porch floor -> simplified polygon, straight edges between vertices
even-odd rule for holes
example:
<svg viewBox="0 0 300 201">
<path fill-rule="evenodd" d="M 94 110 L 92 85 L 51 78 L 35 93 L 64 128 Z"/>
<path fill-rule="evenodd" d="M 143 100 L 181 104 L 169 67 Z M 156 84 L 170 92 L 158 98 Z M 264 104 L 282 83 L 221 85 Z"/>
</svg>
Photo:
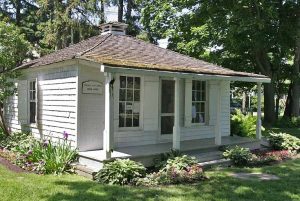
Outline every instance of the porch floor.
<svg viewBox="0 0 300 201">
<path fill-rule="evenodd" d="M 163 143 L 146 145 L 134 146 L 116 148 L 112 153 L 112 158 L 133 158 L 150 156 L 157 155 L 163 153 L 169 152 L 172 148 L 172 141 L 167 143 Z M 184 141 L 181 142 L 181 151 L 185 152 L 188 151 L 215 148 L 220 147 L 217 145 L 215 145 L 215 138 L 207 138 L 209 139 L 204 139 Z M 234 145 L 239 144 L 255 142 L 258 142 L 258 140 L 245 137 L 233 136 L 222 137 L 222 146 Z M 87 151 L 79 152 L 79 156 L 99 161 L 105 161 L 105 154 L 103 150 L 94 150 L 92 151 Z"/>
</svg>

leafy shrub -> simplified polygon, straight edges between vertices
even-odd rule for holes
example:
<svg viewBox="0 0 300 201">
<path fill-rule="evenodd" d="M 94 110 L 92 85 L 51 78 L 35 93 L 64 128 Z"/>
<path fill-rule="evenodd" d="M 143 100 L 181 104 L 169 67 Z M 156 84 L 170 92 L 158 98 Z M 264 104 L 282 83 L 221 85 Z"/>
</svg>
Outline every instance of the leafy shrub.
<svg viewBox="0 0 300 201">
<path fill-rule="evenodd" d="M 235 146 L 235 147 L 228 149 L 223 153 L 223 155 L 226 159 L 230 159 L 233 163 L 234 165 L 239 166 L 246 166 L 251 162 L 252 158 L 252 154 L 248 148 L 244 148 L 239 146 Z"/>
<path fill-rule="evenodd" d="M 270 133 L 268 137 L 269 142 L 273 149 L 278 150 L 287 150 L 296 151 L 300 151 L 300 139 L 296 137 L 286 133 Z"/>
<path fill-rule="evenodd" d="M 175 168 L 163 169 L 158 172 L 156 172 L 149 174 L 145 177 L 143 178 L 139 178 L 136 183 L 136 185 L 148 186 L 163 185 L 175 184 L 186 183 L 192 183 L 196 182 L 205 178 L 204 174 L 203 169 L 200 165 L 196 164 L 194 164 L 194 165 L 186 167 L 186 168 L 179 170 Z"/>
<path fill-rule="evenodd" d="M 197 161 L 195 157 L 188 156 L 186 155 L 181 155 L 183 156 L 178 156 L 173 158 L 169 158 L 166 162 L 165 166 L 161 169 L 164 170 L 169 171 L 171 169 L 182 170 L 187 168 L 193 165 L 196 165 L 198 161 Z"/>
<path fill-rule="evenodd" d="M 137 178 L 139 178 L 144 177 L 146 172 L 146 168 L 140 163 L 127 159 L 116 159 L 115 161 L 111 161 L 104 164 L 104 166 L 95 176 L 95 181 L 96 179 L 99 183 L 108 184 L 117 184 L 119 185 L 134 184 Z"/>
<path fill-rule="evenodd" d="M 44 174 L 60 174 L 71 170 L 71 163 L 76 159 L 77 155 L 77 151 L 72 148 L 69 142 L 66 140 L 61 141 L 55 144 L 50 140 L 44 141 L 43 142 L 35 140 L 29 146 L 23 145 L 16 147 L 17 152 L 18 150 L 17 164 L 21 166 L 26 169 L 32 170 Z"/>
<path fill-rule="evenodd" d="M 201 166 L 197 164 L 197 160 L 193 157 L 187 156 L 188 155 L 183 155 L 181 156 L 171 157 L 165 162 L 165 166 L 161 168 L 158 172 L 151 173 L 149 174 L 144 178 L 138 178 L 136 184 L 139 185 L 147 186 L 162 185 L 172 184 L 185 183 L 189 183 L 198 181 L 204 178 L 204 175 L 203 170 Z"/>
<path fill-rule="evenodd" d="M 154 165 L 156 170 L 160 170 L 162 168 L 166 166 L 168 159 L 174 159 L 176 157 L 182 156 L 182 153 L 178 150 L 171 149 L 170 152 L 164 153 L 159 156 L 159 157 L 154 159 L 154 164 L 156 165 Z"/>
<path fill-rule="evenodd" d="M 232 134 L 244 137 L 250 137 L 255 138 L 256 136 L 256 124 L 257 118 L 254 116 L 248 115 L 244 115 L 241 111 L 237 110 L 235 114 L 231 116 L 231 132 Z M 264 130 L 264 128 L 261 129 Z"/>
<path fill-rule="evenodd" d="M 20 149 L 24 149 L 25 147 L 29 147 L 35 140 L 33 136 L 30 134 L 29 133 L 15 132 L 8 136 L 2 136 L 2 138 L 0 138 L 0 147 L 6 148 L 6 149 L 14 151 L 18 151 Z"/>
<path fill-rule="evenodd" d="M 283 116 L 283 117 L 280 118 L 276 121 L 275 126 L 281 128 L 295 128 L 300 127 L 300 117 L 293 117 L 291 118 Z"/>
</svg>

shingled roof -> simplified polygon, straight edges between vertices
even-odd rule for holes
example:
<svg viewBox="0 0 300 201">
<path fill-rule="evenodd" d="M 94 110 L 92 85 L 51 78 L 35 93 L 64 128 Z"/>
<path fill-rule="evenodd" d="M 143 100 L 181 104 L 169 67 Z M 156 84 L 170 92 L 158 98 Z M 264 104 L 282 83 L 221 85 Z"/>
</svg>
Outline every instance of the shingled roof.
<svg viewBox="0 0 300 201">
<path fill-rule="evenodd" d="M 165 71 L 201 74 L 220 75 L 231 76 L 246 77 L 267 78 L 266 76 L 257 74 L 234 71 L 200 60 L 166 49 L 160 48 L 160 47 L 132 37 L 124 35 L 104 34 L 106 35 L 99 35 L 88 39 L 37 59 L 33 60 L 18 67 L 18 69 L 33 68 L 59 62 L 77 58 L 78 59 L 88 60 L 115 67 Z"/>
</svg>

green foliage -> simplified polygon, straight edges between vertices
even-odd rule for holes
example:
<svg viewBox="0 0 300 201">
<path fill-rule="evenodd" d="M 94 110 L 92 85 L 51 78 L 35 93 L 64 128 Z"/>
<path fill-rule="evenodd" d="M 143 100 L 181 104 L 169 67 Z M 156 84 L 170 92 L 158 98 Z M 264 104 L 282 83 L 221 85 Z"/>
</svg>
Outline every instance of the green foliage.
<svg viewBox="0 0 300 201">
<path fill-rule="evenodd" d="M 72 148 L 70 144 L 65 139 L 62 143 L 61 141 L 55 144 L 50 140 L 41 142 L 39 141 L 34 141 L 29 148 L 23 146 L 19 147 L 18 154 L 17 164 L 21 165 L 24 168 L 33 170 L 43 174 L 60 174 L 72 170 L 70 165 L 77 157 L 77 151 Z"/>
<path fill-rule="evenodd" d="M 50 140 L 42 142 L 36 140 L 31 143 L 29 147 L 25 145 L 20 146 L 16 148 L 18 154 L 17 163 L 24 168 L 32 170 L 44 174 L 60 174 L 71 170 L 70 164 L 75 160 L 77 155 L 77 151 L 73 149 L 70 144 L 65 140 L 56 144 L 55 144 Z"/>
<path fill-rule="evenodd" d="M 198 161 L 197 161 L 195 157 L 188 156 L 186 155 L 181 155 L 183 156 L 178 156 L 173 158 L 169 158 L 166 162 L 165 166 L 161 169 L 165 171 L 169 171 L 171 169 L 181 170 L 185 169 L 190 166 L 197 164 Z"/>
<path fill-rule="evenodd" d="M 192 157 L 185 155 L 181 155 L 183 156 L 178 156 L 169 158 L 164 164 L 165 164 L 159 171 L 148 174 L 146 177 L 137 179 L 136 185 L 140 185 L 147 186 L 164 185 L 173 184 L 186 183 L 190 183 L 198 181 L 203 179 L 204 177 L 203 170 L 201 166 L 197 164 L 197 160 L 193 157 Z"/>
<path fill-rule="evenodd" d="M 275 127 L 284 128 L 299 128 L 300 126 L 300 117 L 291 117 L 291 118 L 283 116 L 284 117 L 279 118 L 275 124 Z"/>
<path fill-rule="evenodd" d="M 0 146 L 9 150 L 13 152 L 17 155 L 16 163 L 20 166 L 25 169 L 31 170 L 43 174 L 60 174 L 71 170 L 70 164 L 76 159 L 77 155 L 77 151 L 72 148 L 70 143 L 66 140 L 60 141 L 54 144 L 51 140 L 40 141 L 34 138 L 31 134 L 18 132 L 19 133 L 14 133 L 8 136 L 0 137 Z"/>
<path fill-rule="evenodd" d="M 176 157 L 182 156 L 182 154 L 179 150 L 171 149 L 170 152 L 165 153 L 161 154 L 160 155 L 160 156 L 154 159 L 155 169 L 158 170 L 166 166 L 168 160 L 170 159 L 174 159 Z"/>
<path fill-rule="evenodd" d="M 235 147 L 227 149 L 223 154 L 223 155 L 226 159 L 230 159 L 233 163 L 234 165 L 239 166 L 245 166 L 249 165 L 249 164 L 252 159 L 252 154 L 248 148 L 244 148 L 239 146 L 235 146 Z"/>
<path fill-rule="evenodd" d="M 286 133 L 275 133 L 271 132 L 273 133 L 269 133 L 268 140 L 273 149 L 278 150 L 283 150 L 298 151 L 299 153 L 300 149 L 300 139 L 296 137 Z"/>
<path fill-rule="evenodd" d="M 175 167 L 167 169 L 163 169 L 157 172 L 151 173 L 147 175 L 145 176 L 147 177 L 137 179 L 136 185 L 147 186 L 165 185 L 174 184 L 192 183 L 200 181 L 204 179 L 205 179 L 203 169 L 200 165 L 196 164 L 190 166 L 186 166 L 185 168 L 180 170 L 175 168 Z"/>
<path fill-rule="evenodd" d="M 12 151 L 19 152 L 23 150 L 29 150 L 32 144 L 36 141 L 32 135 L 28 133 L 16 132 L 8 136 L 5 136 L 3 133 L 3 137 L 0 136 L 0 147 L 2 147 Z"/>
<path fill-rule="evenodd" d="M 248 115 L 244 115 L 240 110 L 237 110 L 235 114 L 231 116 L 231 133 L 232 135 L 236 135 L 244 137 L 250 137 L 255 138 L 256 134 L 256 122 L 257 120 L 255 116 Z M 263 130 L 264 130 L 263 126 L 262 129 Z"/>
<path fill-rule="evenodd" d="M 140 163 L 133 161 L 129 159 L 116 159 L 115 161 L 111 161 L 104 164 L 104 166 L 95 176 L 95 180 L 99 182 L 99 183 L 115 185 L 115 184 L 120 185 L 133 184 L 136 180 L 137 178 L 144 177 L 146 172 L 146 168 Z"/>
</svg>

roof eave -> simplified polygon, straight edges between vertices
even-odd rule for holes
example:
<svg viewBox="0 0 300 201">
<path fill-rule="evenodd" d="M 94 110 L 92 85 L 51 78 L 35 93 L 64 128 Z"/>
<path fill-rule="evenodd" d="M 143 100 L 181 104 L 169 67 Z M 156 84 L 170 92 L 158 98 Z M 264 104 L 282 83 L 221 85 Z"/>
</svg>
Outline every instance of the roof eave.
<svg viewBox="0 0 300 201">
<path fill-rule="evenodd" d="M 222 80 L 231 81 L 236 82 L 234 81 L 249 82 L 271 83 L 271 79 L 267 77 L 261 77 L 241 76 L 231 76 L 227 75 L 209 74 L 192 73 L 178 72 L 167 71 L 159 70 L 161 71 L 156 70 L 140 69 L 120 67 L 116 67 L 104 64 L 101 69 L 103 72 L 122 73 L 127 73 L 149 75 L 158 75 L 168 77 L 190 78 L 194 79 L 213 80 Z"/>
</svg>

